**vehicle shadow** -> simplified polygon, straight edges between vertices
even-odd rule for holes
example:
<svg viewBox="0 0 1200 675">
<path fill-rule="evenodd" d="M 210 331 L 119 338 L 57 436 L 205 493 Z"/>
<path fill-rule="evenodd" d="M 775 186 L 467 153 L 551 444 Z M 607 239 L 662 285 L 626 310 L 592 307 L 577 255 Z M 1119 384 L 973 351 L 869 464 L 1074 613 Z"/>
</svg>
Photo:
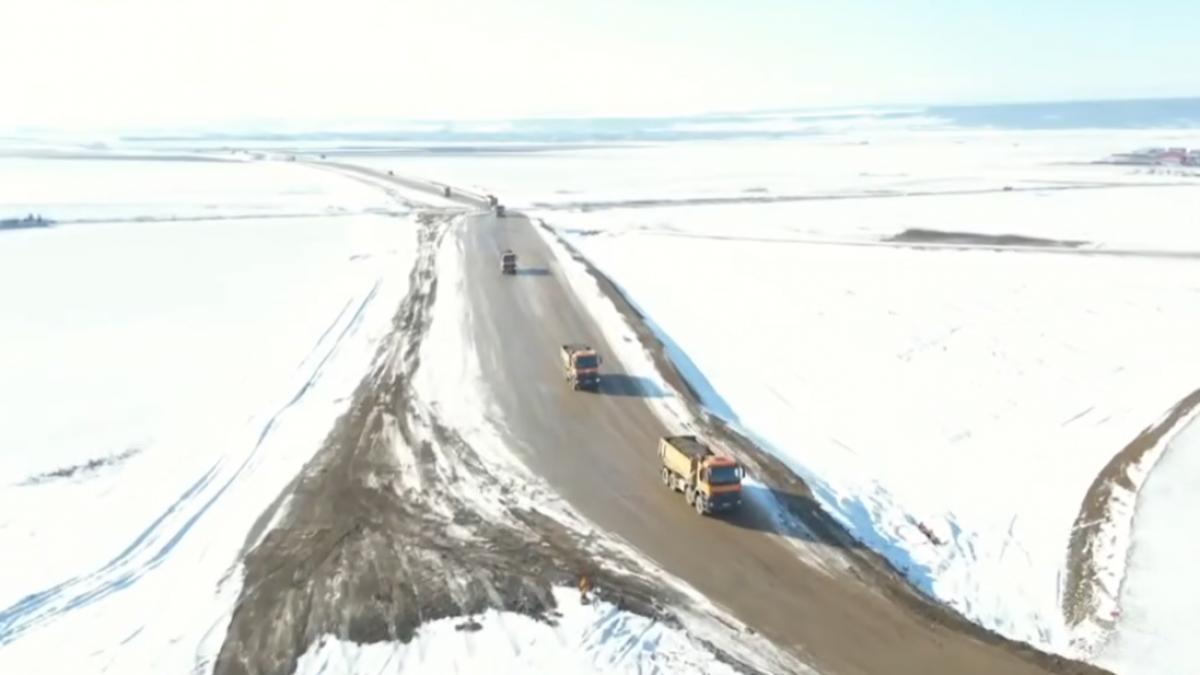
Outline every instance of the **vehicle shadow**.
<svg viewBox="0 0 1200 675">
<path fill-rule="evenodd" d="M 666 393 L 660 388 L 656 382 L 648 378 L 617 373 L 601 374 L 597 393 L 602 395 L 650 398 L 662 398 Z"/>
<path fill-rule="evenodd" d="M 550 276 L 550 269 L 542 267 L 544 268 L 518 268 L 515 273 L 518 276 Z"/>
<path fill-rule="evenodd" d="M 784 536 L 792 539 L 841 548 L 863 549 L 863 545 L 851 537 L 844 535 L 833 538 L 823 531 L 819 532 L 813 530 L 822 526 L 818 524 L 827 521 L 828 517 L 812 497 L 766 486 L 756 482 L 743 484 L 743 504 L 735 511 L 709 516 L 733 526 L 754 531 Z"/>
</svg>

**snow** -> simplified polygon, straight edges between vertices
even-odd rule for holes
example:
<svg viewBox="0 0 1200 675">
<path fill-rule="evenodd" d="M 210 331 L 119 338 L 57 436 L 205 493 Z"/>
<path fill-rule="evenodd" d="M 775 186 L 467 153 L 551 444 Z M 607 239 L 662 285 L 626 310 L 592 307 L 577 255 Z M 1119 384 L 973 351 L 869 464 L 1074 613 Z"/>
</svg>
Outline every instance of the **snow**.
<svg viewBox="0 0 1200 675">
<path fill-rule="evenodd" d="M 348 675 L 368 672 L 383 675 L 441 675 L 447 673 L 553 673 L 565 675 L 586 675 L 595 674 L 666 675 L 676 673 L 731 674 L 737 671 L 721 662 L 683 632 L 637 614 L 622 611 L 601 600 L 588 605 L 581 604 L 577 592 L 558 587 L 553 591 L 561 616 L 543 622 L 520 614 L 490 611 L 476 617 L 445 619 L 424 624 L 410 643 L 361 645 L 326 637 L 301 658 L 295 675 Z"/>
<path fill-rule="evenodd" d="M 1200 175 L 1193 184 L 1051 191 L 994 192 L 979 194 L 936 194 L 906 197 L 873 197 L 816 200 L 752 207 L 744 204 L 612 209 L 595 213 L 546 216 L 571 233 L 621 237 L 636 241 L 636 235 L 737 242 L 760 242 L 767 245 L 853 244 L 863 246 L 887 245 L 881 240 L 912 228 L 991 235 L 1019 235 L 1061 242 L 1082 242 L 1081 249 L 1167 253 L 1177 251 L 1200 252 L 1200 229 L 1188 225 L 1200 210 Z"/>
<path fill-rule="evenodd" d="M 636 200 L 845 196 L 889 193 L 997 190 L 1008 184 L 1017 187 L 1112 184 L 1136 185 L 1187 180 L 1187 176 L 1153 171 L 1149 168 L 1093 164 L 1116 153 L 1147 146 L 1200 146 L 1200 133 L 1192 130 L 993 131 L 936 129 L 915 131 L 855 126 L 836 133 L 822 133 L 800 138 L 614 144 L 583 149 L 538 147 L 528 151 L 492 146 L 456 153 L 451 146 L 432 154 L 413 152 L 355 157 L 354 162 L 492 193 L 514 208 L 551 205 L 565 208 L 581 202 L 624 202 Z"/>
<path fill-rule="evenodd" d="M 440 192 L 443 187 L 417 177 L 407 176 L 396 176 L 397 179 L 403 179 L 409 183 L 424 186 L 425 189 L 418 189 L 398 182 L 390 176 L 368 173 L 348 167 L 345 163 L 338 164 L 326 162 L 320 162 L 307 165 L 357 181 L 361 184 L 370 186 L 398 201 L 413 205 L 429 206 L 453 209 L 463 209 L 463 204 L 453 199 L 444 198 Z M 468 194 L 468 196 L 481 201 L 486 199 L 480 195 Z M 462 197 L 462 190 L 458 188 L 456 196 Z M 353 166 L 357 167 L 359 163 L 355 162 Z"/>
<path fill-rule="evenodd" d="M 697 637 L 770 672 L 774 663 L 793 662 L 765 639 L 730 629 L 742 624 L 711 603 L 705 596 L 621 541 L 606 534 L 568 505 L 548 484 L 522 463 L 515 451 L 520 440 L 509 435 L 499 408 L 487 392 L 478 355 L 473 347 L 473 330 L 466 298 L 462 243 L 450 233 L 438 256 L 438 294 L 428 332 L 422 342 L 419 367 L 413 379 L 414 390 L 441 422 L 453 430 L 477 452 L 490 480 L 481 483 L 460 477 L 457 496 L 474 506 L 492 522 L 511 520 L 510 511 L 513 507 L 547 516 L 576 533 L 593 549 L 590 560 L 610 562 L 605 566 L 618 575 L 628 575 L 633 568 L 657 586 L 673 589 L 687 599 L 687 606 L 671 607 L 683 628 L 664 636 L 657 651 L 644 642 L 636 659 L 627 655 L 609 663 L 613 669 L 602 672 L 660 672 L 654 669 L 663 663 L 678 663 L 679 670 L 668 669 L 661 672 L 707 672 L 712 659 L 707 652 L 684 656 L 677 645 L 685 632 L 694 652 L 701 649 L 693 642 Z M 662 381 L 634 338 L 624 342 L 627 350 L 615 355 L 632 373 L 643 373 Z M 377 659 L 396 650 L 409 654 L 415 647 L 394 646 L 364 647 Z M 607 636 L 600 643 L 586 642 L 588 653 L 612 655 Z M 555 649 L 544 655 L 524 650 L 511 658 L 528 659 L 557 658 Z M 662 404 L 665 419 L 681 418 L 677 401 Z M 620 613 L 620 622 L 648 626 L 648 619 Z M 469 660 L 457 665 L 459 672 L 475 672 Z M 534 668 L 533 672 L 560 672 L 556 668 Z M 570 636 L 558 636 L 559 643 L 572 644 Z M 437 660 L 426 665 L 431 668 L 446 663 Z M 602 302 L 598 295 L 588 294 L 593 302 Z M 572 283 L 587 283 L 582 277 L 576 276 Z M 400 442 L 396 451 L 408 452 Z M 566 267 L 578 276 L 579 268 Z M 538 637 L 538 649 L 545 643 Z M 616 316 L 611 304 L 606 308 Z"/>
<path fill-rule="evenodd" d="M 1200 323 L 1193 260 L 1164 256 L 1200 251 L 1193 219 L 1200 201 L 1197 176 L 1089 163 L 1115 152 L 1148 145 L 1196 145 L 1192 131 L 1152 132 L 935 132 L 873 137 L 870 147 L 830 140 L 693 144 L 477 157 L 380 158 L 376 164 L 495 192 L 512 205 L 544 200 L 552 206 L 615 199 L 736 195 L 753 186 L 829 198 L 780 203 L 534 211 L 616 281 L 645 313 L 713 410 L 781 456 L 813 484 L 826 507 L 868 544 L 884 553 L 920 587 L 987 627 L 1054 651 L 1073 654 L 1104 636 L 1064 626 L 1060 608 L 1067 542 L 1085 491 L 1110 457 L 1195 387 L 1200 370 L 1189 357 Z M 1083 253 L 1061 250 L 1006 252 L 970 247 L 924 250 L 879 241 L 912 227 L 1087 241 Z M 624 367 L 650 360 L 580 266 L 568 267 L 571 283 L 603 326 Z M 677 398 L 656 400 L 663 417 L 684 426 Z"/>
<path fill-rule="evenodd" d="M 1139 496 L 1128 572 L 1121 590 L 1121 611 L 1116 630 L 1098 662 L 1126 675 L 1168 675 L 1180 672 L 1180 664 L 1191 662 L 1195 629 L 1192 617 L 1200 602 L 1200 590 L 1194 582 L 1195 570 L 1200 563 L 1200 544 L 1194 536 L 1187 536 L 1181 529 L 1181 519 L 1191 519 L 1197 511 L 1195 486 L 1200 476 L 1200 418 L 1194 418 L 1168 442 L 1164 453 L 1150 474 Z"/>
<path fill-rule="evenodd" d="M 0 190 L 0 219 L 35 213 L 56 221 L 99 221 L 112 220 L 239 217 L 298 215 L 334 215 L 376 209 L 394 209 L 396 205 L 377 189 L 290 162 L 263 162 L 111 159 L 101 154 L 89 159 L 69 159 L 0 157 L 0 175 L 5 178 Z"/>
<path fill-rule="evenodd" d="M 1084 493 L 1109 458 L 1200 381 L 1200 368 L 1189 356 L 1200 331 L 1194 262 L 979 251 L 924 251 L 896 248 L 774 245 L 760 242 L 639 234 L 568 237 L 635 300 L 711 385 L 708 406 L 750 432 L 811 482 L 823 504 L 867 544 L 884 553 L 918 585 L 981 623 L 1011 636 L 1068 652 L 1070 636 L 1059 616 L 1059 587 L 1065 544 Z M 603 230 L 605 221 L 623 222 L 619 214 L 555 216 L 552 222 L 573 231 Z M 641 215 L 687 232 L 687 215 L 664 211 Z M 786 207 L 745 207 L 736 231 L 747 232 L 761 210 Z M 917 527 L 924 522 L 945 545 L 934 545 Z"/>
<path fill-rule="evenodd" d="M 406 286 L 415 247 L 415 225 L 403 219 L 354 214 L 346 217 L 257 218 L 74 225 L 0 233 L 0 334 L 4 335 L 0 388 L 0 547 L 6 554 L 0 584 L 0 672 L 190 672 L 215 654 L 239 591 L 238 559 L 253 523 L 317 449 L 371 362 Z M 179 168 L 176 162 L 124 167 L 104 180 L 120 194 L 146 195 L 156 203 L 138 213 L 183 214 L 249 175 L 241 164 L 204 165 L 233 172 L 227 184 L 214 172 L 201 197 L 145 193 L 146 187 Z M 242 186 L 217 211 L 222 215 L 272 216 L 294 205 L 287 198 L 292 172 L 265 165 L 264 195 Z M 345 189 L 336 187 L 309 197 L 317 210 L 362 211 L 354 184 Z M 95 186 L 76 180 L 66 159 L 60 201 L 74 207 L 93 202 Z M 115 200 L 85 214 L 129 212 Z M 295 184 L 300 191 L 322 183 L 319 177 Z M 38 203 L 54 209 L 48 189 Z"/>
</svg>

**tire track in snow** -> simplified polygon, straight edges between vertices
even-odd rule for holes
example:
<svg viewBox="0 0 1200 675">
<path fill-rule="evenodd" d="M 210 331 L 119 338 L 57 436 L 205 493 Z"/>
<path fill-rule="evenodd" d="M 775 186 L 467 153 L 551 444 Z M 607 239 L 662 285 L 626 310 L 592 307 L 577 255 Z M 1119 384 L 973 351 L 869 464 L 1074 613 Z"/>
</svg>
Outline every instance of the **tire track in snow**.
<svg viewBox="0 0 1200 675">
<path fill-rule="evenodd" d="M 73 577 L 48 588 L 28 595 L 0 611 L 0 647 L 10 643 L 29 631 L 66 613 L 88 606 L 130 586 L 161 565 L 197 523 L 240 477 L 253 460 L 281 416 L 300 401 L 322 375 L 326 365 L 337 352 L 344 339 L 358 327 L 367 308 L 377 295 L 382 279 L 377 279 L 304 380 L 285 403 L 273 412 L 263 425 L 249 451 L 232 470 L 224 470 L 230 459 L 229 454 L 220 458 L 118 554 L 94 572 Z M 314 346 L 314 354 L 337 323 L 336 319 Z M 337 317 L 344 318 L 346 306 Z M 218 484 L 214 492 L 209 489 Z"/>
</svg>

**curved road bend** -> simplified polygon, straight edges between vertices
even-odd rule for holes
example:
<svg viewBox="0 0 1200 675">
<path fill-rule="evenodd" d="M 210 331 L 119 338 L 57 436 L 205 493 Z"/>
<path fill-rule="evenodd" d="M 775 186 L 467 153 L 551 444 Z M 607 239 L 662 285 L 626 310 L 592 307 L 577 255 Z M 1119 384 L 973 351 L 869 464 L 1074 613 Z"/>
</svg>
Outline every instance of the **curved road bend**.
<svg viewBox="0 0 1200 675">
<path fill-rule="evenodd" d="M 502 219 L 486 214 L 469 216 L 457 234 L 463 239 L 470 324 L 484 374 L 505 416 L 513 444 L 526 462 L 589 519 L 624 539 L 781 646 L 789 648 L 823 672 L 850 675 L 990 675 L 1056 672 L 1004 645 L 979 638 L 926 617 L 847 576 L 830 576 L 805 564 L 790 546 L 763 532 L 766 514 L 741 514 L 740 525 L 695 515 L 680 496 L 662 487 L 653 450 L 664 427 L 637 392 L 637 384 L 619 376 L 600 395 L 571 391 L 562 380 L 557 349 L 567 341 L 589 342 L 603 354 L 613 354 L 594 321 L 570 291 L 553 255 L 529 221 L 518 215 Z M 498 252 L 510 247 L 519 254 L 521 273 L 515 277 L 500 277 Z M 1102 672 L 1081 664 L 1069 664 L 1073 672 Z M 620 366 L 608 361 L 605 374 Z"/>
</svg>

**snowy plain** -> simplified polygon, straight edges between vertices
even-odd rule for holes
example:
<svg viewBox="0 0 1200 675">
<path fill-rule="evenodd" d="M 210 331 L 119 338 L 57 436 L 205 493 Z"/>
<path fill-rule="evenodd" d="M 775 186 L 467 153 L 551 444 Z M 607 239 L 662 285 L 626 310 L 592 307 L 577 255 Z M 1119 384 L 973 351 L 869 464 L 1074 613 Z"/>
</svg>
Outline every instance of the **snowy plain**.
<svg viewBox="0 0 1200 675">
<path fill-rule="evenodd" d="M 42 157 L 0 156 L 0 173 L 5 182 L 0 188 L 0 219 L 37 214 L 58 222 L 84 221 L 141 220 L 236 217 L 326 216 L 394 209 L 395 205 L 385 193 L 371 187 L 291 163 L 257 163 L 237 160 L 207 161 L 132 159 L 110 159 L 101 153 L 91 158 L 58 159 Z"/>
<path fill-rule="evenodd" d="M 415 227 L 404 218 L 373 216 L 271 218 L 281 213 L 295 214 L 295 194 L 314 212 L 342 213 L 389 205 L 387 196 L 351 182 L 299 173 L 294 167 L 266 164 L 112 163 L 96 160 L 38 160 L 39 192 L 3 192 L 0 210 L 45 209 L 45 215 L 105 222 L 0 232 L 0 304 L 3 308 L 0 396 L 6 419 L 0 427 L 0 546 L 5 552 L 5 573 L 0 581 L 0 671 L 17 673 L 106 672 L 188 672 L 205 664 L 218 647 L 240 586 L 239 553 L 254 521 L 316 450 L 374 357 L 376 344 L 390 330 L 391 315 L 404 292 L 416 245 Z M 26 185 L 29 162 L 5 162 L 4 185 Z M 217 220 L 169 221 L 200 213 L 218 214 Z M 129 215 L 154 217 L 162 222 L 125 222 Z"/>
<path fill-rule="evenodd" d="M 1186 130 L 1125 130 L 1009 131 L 969 129 L 874 129 L 867 127 L 814 136 L 650 143 L 617 143 L 581 149 L 553 147 L 508 149 L 498 145 L 455 152 L 452 147 L 431 156 L 415 152 L 356 156 L 350 161 L 500 195 L 508 205 L 519 208 L 547 207 L 568 208 L 581 204 L 603 205 L 642 200 L 759 199 L 1000 190 L 1006 185 L 1019 188 L 1142 184 L 1196 179 L 1157 167 L 1118 167 L 1096 164 L 1113 154 L 1150 146 L 1198 146 L 1197 133 Z"/>
</svg>

